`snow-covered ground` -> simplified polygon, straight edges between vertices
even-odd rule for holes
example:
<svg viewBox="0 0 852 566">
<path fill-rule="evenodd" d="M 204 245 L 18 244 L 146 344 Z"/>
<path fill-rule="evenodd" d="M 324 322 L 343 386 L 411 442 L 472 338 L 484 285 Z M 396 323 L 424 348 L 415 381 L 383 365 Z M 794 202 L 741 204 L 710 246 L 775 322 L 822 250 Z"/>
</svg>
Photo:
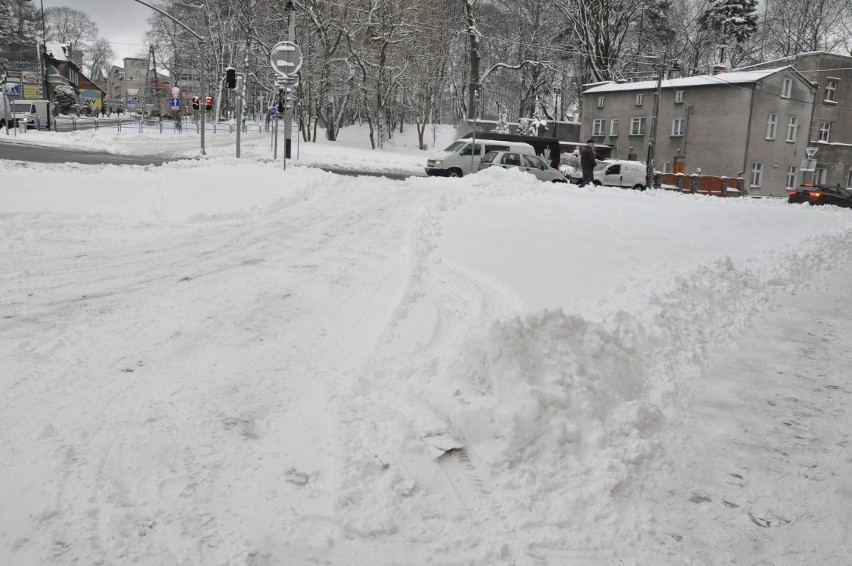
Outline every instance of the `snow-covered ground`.
<svg viewBox="0 0 852 566">
<path fill-rule="evenodd" d="M 251 140 L 239 161 L 217 137 L 209 159 L 154 167 L 0 164 L 0 430 L 0 565 L 213 565 L 598 565 L 849 564 L 852 553 L 852 395 L 852 294 L 852 212 L 758 200 L 545 185 L 517 171 L 490 170 L 462 179 L 342 177 L 307 167 L 307 163 L 419 171 L 426 156 L 404 139 L 382 153 L 369 151 L 362 132 L 346 132 L 340 143 L 301 144 L 302 158 L 285 172 L 269 159 L 268 137 Z M 193 152 L 191 138 L 175 144 L 81 132 L 28 137 L 33 142 L 108 148 L 120 152 Z"/>
</svg>

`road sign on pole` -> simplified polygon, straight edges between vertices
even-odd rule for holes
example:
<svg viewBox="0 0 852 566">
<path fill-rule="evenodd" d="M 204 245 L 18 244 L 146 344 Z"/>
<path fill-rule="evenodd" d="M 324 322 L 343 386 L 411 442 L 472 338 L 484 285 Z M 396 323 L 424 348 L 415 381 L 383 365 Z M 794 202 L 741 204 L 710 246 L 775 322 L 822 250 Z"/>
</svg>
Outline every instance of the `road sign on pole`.
<svg viewBox="0 0 852 566">
<path fill-rule="evenodd" d="M 274 71 L 280 75 L 295 76 L 302 65 L 302 53 L 298 45 L 290 41 L 282 41 L 273 46 L 270 52 L 270 63 Z"/>
<path fill-rule="evenodd" d="M 811 172 L 815 171 L 817 164 L 817 159 L 806 159 L 801 162 L 800 171 L 803 172 Z"/>
<path fill-rule="evenodd" d="M 180 107 L 180 99 L 178 98 L 172 98 L 171 101 L 171 107 L 175 109 Z"/>
</svg>

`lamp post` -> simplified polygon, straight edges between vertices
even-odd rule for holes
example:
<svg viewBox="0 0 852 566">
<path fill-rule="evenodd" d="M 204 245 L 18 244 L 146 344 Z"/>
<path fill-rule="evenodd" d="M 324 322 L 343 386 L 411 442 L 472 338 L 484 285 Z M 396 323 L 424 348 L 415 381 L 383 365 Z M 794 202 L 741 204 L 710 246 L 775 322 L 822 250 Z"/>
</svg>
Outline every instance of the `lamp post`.
<svg viewBox="0 0 852 566">
<path fill-rule="evenodd" d="M 294 101 L 291 98 L 285 109 L 285 131 L 284 166 L 286 170 L 286 159 L 291 157 L 292 130 L 293 112 Z M 288 42 L 294 42 L 295 34 L 295 6 L 292 0 L 288 0 L 285 9 L 288 19 Z M 294 76 L 290 78 L 291 83 L 296 77 Z"/>
<path fill-rule="evenodd" d="M 44 9 L 43 0 L 40 0 L 41 13 L 42 33 L 41 53 L 38 56 L 39 71 L 41 76 L 43 95 L 43 99 L 49 99 L 47 75 L 47 68 L 46 33 L 45 14 Z M 20 83 L 21 89 L 21 97 L 23 97 L 23 76 L 22 74 Z M 38 42 L 36 41 L 36 48 L 38 53 Z M 28 2 L 33 0 L 21 0 Z"/>
<path fill-rule="evenodd" d="M 168 18 L 194 36 L 199 42 L 199 51 L 203 51 L 205 38 L 197 33 L 182 22 L 161 9 L 154 6 L 143 0 L 133 0 L 155 11 Z M 206 98 L 206 57 L 202 54 L 199 61 L 200 75 L 200 98 L 203 102 Z M 200 147 L 201 155 L 206 155 L 205 146 L 205 111 L 201 111 Z M 204 9 L 204 3 L 194 7 L 200 9 Z"/>
</svg>

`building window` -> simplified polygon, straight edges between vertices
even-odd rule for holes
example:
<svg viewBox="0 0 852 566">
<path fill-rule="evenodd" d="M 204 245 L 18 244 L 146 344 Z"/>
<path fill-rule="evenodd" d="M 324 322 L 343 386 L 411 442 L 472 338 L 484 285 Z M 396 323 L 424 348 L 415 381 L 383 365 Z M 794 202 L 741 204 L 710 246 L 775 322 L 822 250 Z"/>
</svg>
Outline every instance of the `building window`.
<svg viewBox="0 0 852 566">
<path fill-rule="evenodd" d="M 675 91 L 675 103 L 678 104 L 682 104 L 683 102 L 683 91 L 681 90 L 679 91 Z"/>
<path fill-rule="evenodd" d="M 852 188 L 852 169 L 850 169 L 847 176 L 847 182 L 846 184 L 847 188 Z"/>
<path fill-rule="evenodd" d="M 760 187 L 762 180 L 762 163 L 757 162 L 753 162 L 752 166 L 751 177 L 751 187 Z"/>
<path fill-rule="evenodd" d="M 787 172 L 786 189 L 793 189 L 796 185 L 796 166 L 789 166 Z"/>
<path fill-rule="evenodd" d="M 829 142 L 830 132 L 831 126 L 831 122 L 821 121 L 819 129 L 819 141 L 824 142 Z"/>
<path fill-rule="evenodd" d="M 784 78 L 782 82 L 781 93 L 781 98 L 790 98 L 792 94 L 792 79 L 788 78 Z"/>
<path fill-rule="evenodd" d="M 592 136 L 605 136 L 605 119 L 595 119 L 593 123 L 593 131 Z"/>
<path fill-rule="evenodd" d="M 603 108 L 605 104 L 605 96 L 600 96 L 599 98 L 598 96 L 597 107 L 599 108 Z"/>
<path fill-rule="evenodd" d="M 836 91 L 838 84 L 838 79 L 828 79 L 826 83 L 824 101 L 829 102 L 836 102 Z"/>
<path fill-rule="evenodd" d="M 644 94 L 636 94 L 635 99 L 635 105 L 638 106 L 642 106 L 644 101 Z"/>
<path fill-rule="evenodd" d="M 683 136 L 684 134 L 685 122 L 685 118 L 675 118 L 672 123 L 672 131 L 671 136 Z"/>
<path fill-rule="evenodd" d="M 637 118 L 631 118 L 631 126 L 630 135 L 637 136 L 645 136 L 645 117 L 639 117 Z"/>
<path fill-rule="evenodd" d="M 672 172 L 671 171 L 671 162 L 664 162 L 662 171 L 664 174 Z"/>
<path fill-rule="evenodd" d="M 798 123 L 797 117 L 794 116 L 790 116 L 788 122 L 786 142 L 795 142 L 796 138 Z"/>
<path fill-rule="evenodd" d="M 617 137 L 619 134 L 619 120 L 613 119 L 610 124 L 610 136 L 613 137 Z"/>
<path fill-rule="evenodd" d="M 766 140 L 773 140 L 776 138 L 777 122 L 777 114 L 771 112 L 768 116 L 766 134 Z"/>
<path fill-rule="evenodd" d="M 827 176 L 827 168 L 816 168 L 814 172 L 813 184 L 825 184 Z"/>
</svg>

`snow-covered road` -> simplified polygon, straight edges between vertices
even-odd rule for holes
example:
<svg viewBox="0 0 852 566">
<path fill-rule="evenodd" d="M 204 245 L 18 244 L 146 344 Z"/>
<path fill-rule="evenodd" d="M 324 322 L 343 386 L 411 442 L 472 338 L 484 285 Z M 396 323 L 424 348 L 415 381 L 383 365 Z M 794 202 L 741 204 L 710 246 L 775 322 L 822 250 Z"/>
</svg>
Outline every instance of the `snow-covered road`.
<svg viewBox="0 0 852 566">
<path fill-rule="evenodd" d="M 844 564 L 850 554 L 850 370 L 852 218 L 848 211 L 759 201 L 545 185 L 517 172 L 489 171 L 463 180 L 346 178 L 309 168 L 220 159 L 152 168 L 2 165 L 0 315 L 0 564 L 300 565 L 307 564 Z"/>
</svg>

